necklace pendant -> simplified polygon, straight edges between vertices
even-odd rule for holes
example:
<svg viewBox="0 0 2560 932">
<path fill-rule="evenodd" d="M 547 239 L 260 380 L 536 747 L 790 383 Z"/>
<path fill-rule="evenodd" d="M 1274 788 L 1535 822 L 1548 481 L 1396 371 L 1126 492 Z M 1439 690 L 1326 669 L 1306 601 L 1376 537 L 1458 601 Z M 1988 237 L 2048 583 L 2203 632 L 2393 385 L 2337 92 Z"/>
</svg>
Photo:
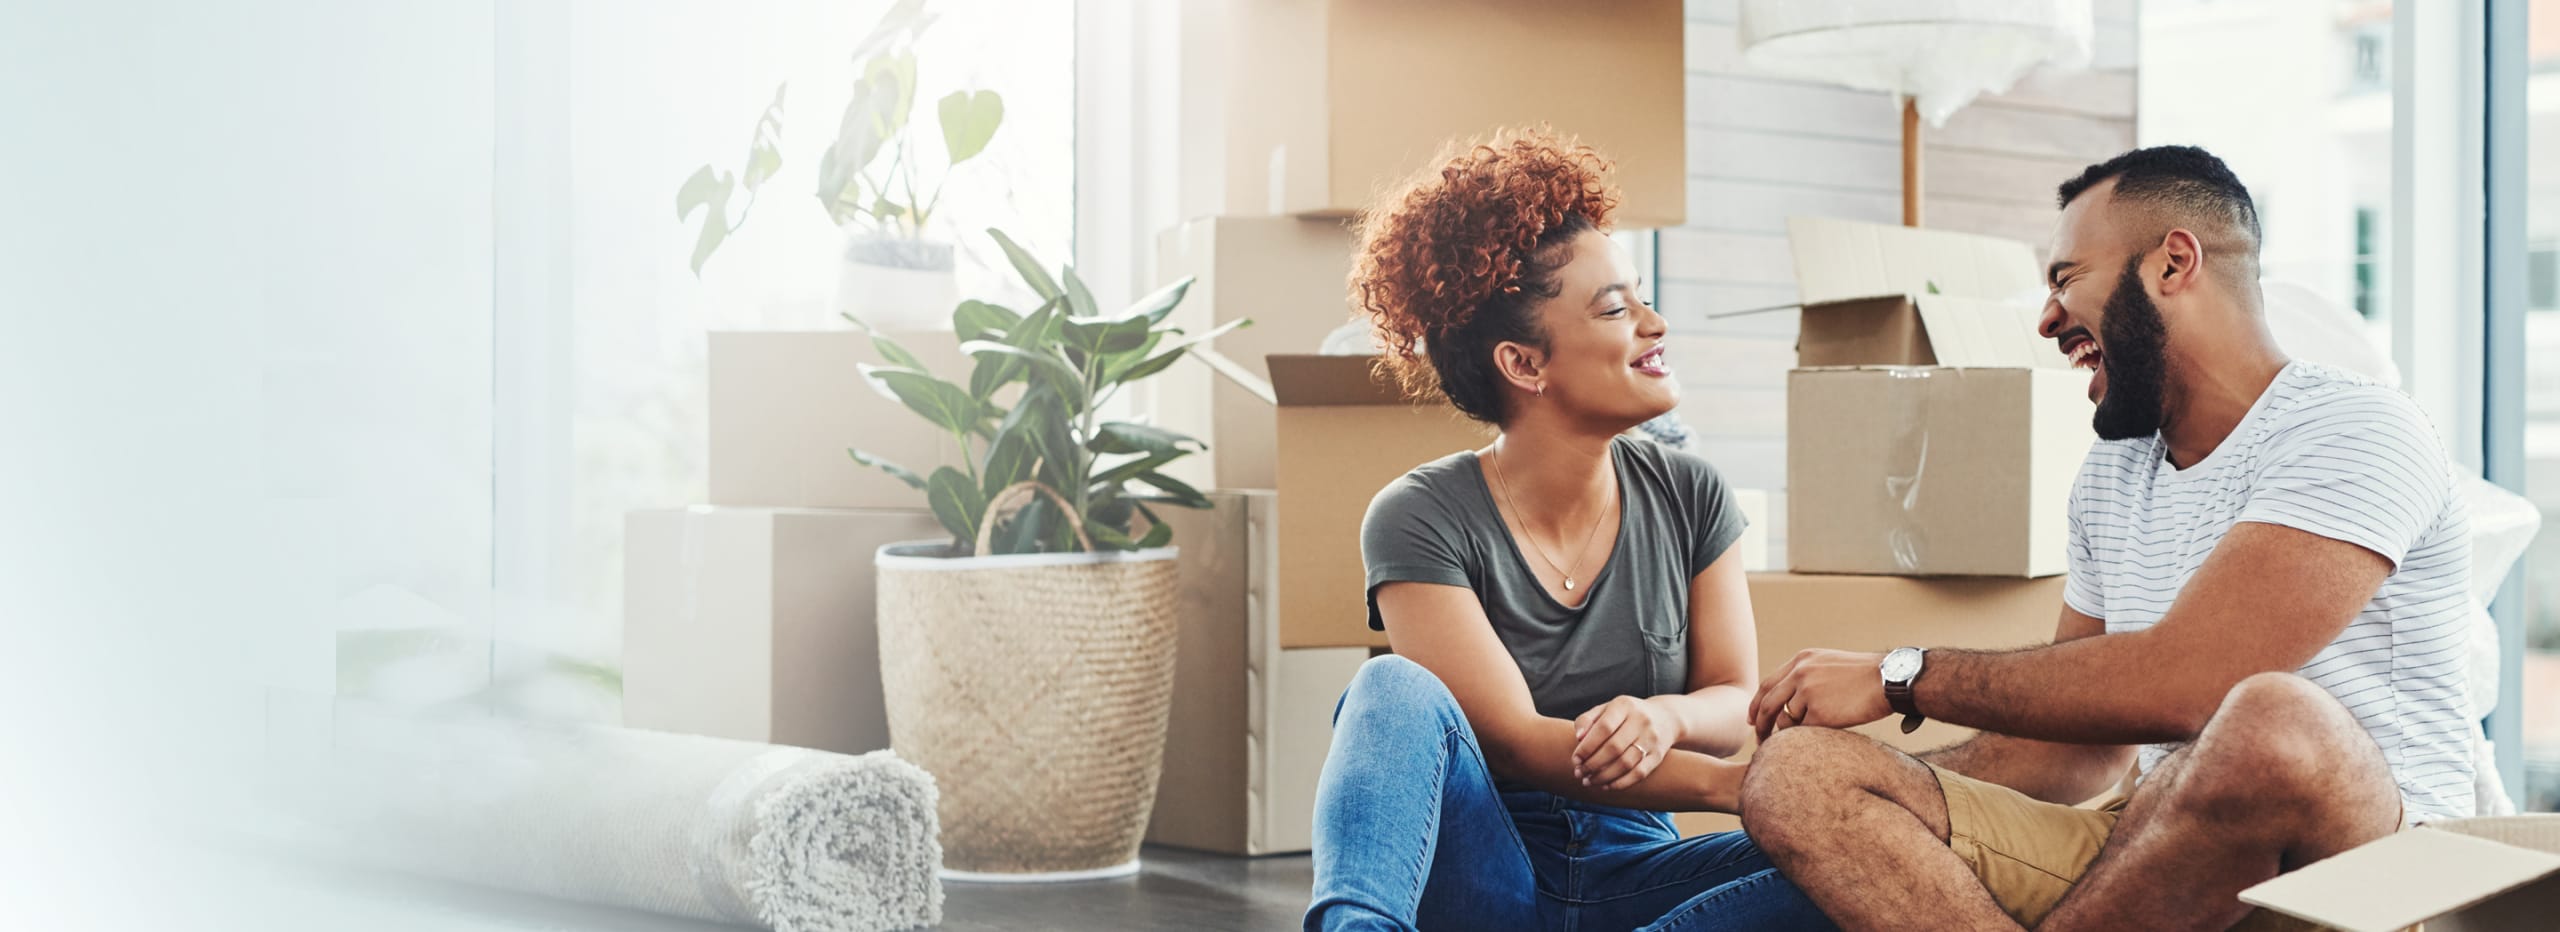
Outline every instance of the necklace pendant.
<svg viewBox="0 0 2560 932">
<path fill-rule="evenodd" d="M 1576 589 L 1576 584 L 1573 578 L 1567 576 L 1563 582 L 1563 588 L 1568 591 L 1572 591 Z"/>
</svg>

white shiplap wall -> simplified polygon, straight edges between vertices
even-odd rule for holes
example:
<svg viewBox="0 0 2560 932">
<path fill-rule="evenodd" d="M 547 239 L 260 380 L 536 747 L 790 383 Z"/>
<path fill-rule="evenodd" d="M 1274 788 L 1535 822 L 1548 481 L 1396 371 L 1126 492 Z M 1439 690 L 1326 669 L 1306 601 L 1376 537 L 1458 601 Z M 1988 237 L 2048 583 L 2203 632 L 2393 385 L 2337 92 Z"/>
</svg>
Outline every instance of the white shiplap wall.
<svg viewBox="0 0 2560 932">
<path fill-rule="evenodd" d="M 1671 320 L 1684 396 L 1681 415 L 1701 435 L 1704 452 L 1736 486 L 1782 492 L 1785 482 L 1785 372 L 1793 365 L 1796 322 L 1792 311 L 1710 320 L 1719 313 L 1790 303 L 1795 293 L 1783 225 L 1790 215 L 1821 215 L 1885 223 L 1899 222 L 1899 111 L 1891 96 L 1753 75 L 1743 62 L 1736 42 L 1736 0 L 1689 0 L 1686 10 L 1688 225 L 1660 231 L 1658 304 Z M 1924 222 L 1935 228 L 2001 235 L 2041 245 L 2051 230 L 2053 188 L 2086 165 L 2134 146 L 2137 0 L 2097 0 L 2093 64 L 2087 72 L 2033 74 L 2008 93 L 1975 101 L 1938 129 L 1924 129 Z M 1772 494 L 1771 559 L 1784 564 L 1784 498 Z"/>
</svg>

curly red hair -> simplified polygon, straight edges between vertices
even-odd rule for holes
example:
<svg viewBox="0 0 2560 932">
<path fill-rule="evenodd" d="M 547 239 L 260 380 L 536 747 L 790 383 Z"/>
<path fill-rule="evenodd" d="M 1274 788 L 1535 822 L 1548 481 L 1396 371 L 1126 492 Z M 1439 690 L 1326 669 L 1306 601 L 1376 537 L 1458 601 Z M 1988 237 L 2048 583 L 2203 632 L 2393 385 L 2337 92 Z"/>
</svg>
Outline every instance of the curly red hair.
<svg viewBox="0 0 2560 932">
<path fill-rule="evenodd" d="M 1486 140 L 1471 140 L 1443 149 L 1435 164 L 1382 196 L 1359 220 L 1355 263 L 1349 281 L 1354 305 L 1369 317 L 1386 350 L 1380 366 L 1414 398 L 1444 397 L 1471 416 L 1493 424 L 1503 420 L 1499 373 L 1492 368 L 1489 349 L 1505 339 L 1544 343 L 1529 304 L 1554 293 L 1553 273 L 1568 257 L 1559 248 L 1582 231 L 1607 228 L 1620 196 L 1607 179 L 1613 163 L 1593 149 L 1543 127 L 1503 129 Z"/>
</svg>

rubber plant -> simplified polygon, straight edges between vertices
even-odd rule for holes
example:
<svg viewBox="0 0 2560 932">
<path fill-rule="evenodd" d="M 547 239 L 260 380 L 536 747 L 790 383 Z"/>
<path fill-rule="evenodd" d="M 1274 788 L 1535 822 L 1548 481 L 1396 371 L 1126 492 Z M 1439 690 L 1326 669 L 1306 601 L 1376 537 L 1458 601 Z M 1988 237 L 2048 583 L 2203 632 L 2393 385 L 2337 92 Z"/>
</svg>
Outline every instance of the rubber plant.
<svg viewBox="0 0 2560 932">
<path fill-rule="evenodd" d="M 957 442 L 964 463 L 921 474 L 856 448 L 848 451 L 855 462 L 885 471 L 921 492 L 938 521 L 954 536 L 953 556 L 971 554 L 982 522 L 995 519 L 994 554 L 1081 551 L 1075 528 L 1080 524 L 1098 550 L 1132 550 L 1164 546 L 1172 535 L 1153 509 L 1162 506 L 1205 508 L 1211 504 L 1201 492 L 1162 470 L 1206 445 L 1194 438 L 1149 424 L 1102 419 L 1100 412 L 1122 388 L 1164 371 L 1194 347 L 1251 322 L 1241 319 L 1195 335 L 1165 323 L 1192 283 L 1189 277 L 1171 284 L 1107 316 L 1071 266 L 1054 276 L 1002 231 L 989 231 L 1022 281 L 1044 302 L 1026 314 L 978 300 L 960 302 L 951 324 L 974 368 L 956 381 L 929 371 L 913 353 L 851 314 L 886 364 L 860 367 L 868 384 L 946 432 Z M 988 504 L 1021 483 L 1037 490 L 1030 505 L 1006 515 L 988 515 Z M 1016 384 L 1023 388 L 1009 405 L 998 399 Z"/>
</svg>

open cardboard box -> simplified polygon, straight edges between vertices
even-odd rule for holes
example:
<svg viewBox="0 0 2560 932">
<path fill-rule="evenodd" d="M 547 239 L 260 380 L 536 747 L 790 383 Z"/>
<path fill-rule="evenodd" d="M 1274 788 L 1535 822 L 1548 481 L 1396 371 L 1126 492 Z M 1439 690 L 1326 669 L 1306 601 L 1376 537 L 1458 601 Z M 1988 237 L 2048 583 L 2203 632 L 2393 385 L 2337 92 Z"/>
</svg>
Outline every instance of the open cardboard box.
<svg viewBox="0 0 2560 932">
<path fill-rule="evenodd" d="M 2560 928 L 2560 815 L 2545 814 L 2468 819 L 2426 824 L 2391 835 L 2244 890 L 2243 902 L 2349 932 L 2384 932 L 2421 927 L 2426 932 L 2520 932 Z"/>
<path fill-rule="evenodd" d="M 1270 378 L 1264 359 L 1271 353 L 1313 352 L 1353 315 L 1345 283 L 1352 265 L 1352 236 L 1343 221 L 1289 217 L 1214 217 L 1191 220 L 1161 233 L 1157 243 L 1157 275 L 1160 285 L 1188 276 L 1195 280 L 1182 304 L 1172 313 L 1175 323 L 1194 333 L 1239 319 L 1253 323 L 1216 339 L 1216 350 L 1261 381 Z M 1270 400 L 1201 366 L 1178 366 L 1153 377 L 1158 424 L 1208 441 L 1208 450 L 1174 463 L 1166 472 L 1203 489 L 1276 489 L 1274 450 L 1277 417 Z"/>
<path fill-rule="evenodd" d="M 1446 403 L 1428 407 L 1411 404 L 1394 385 L 1374 374 L 1377 356 L 1267 355 L 1268 382 L 1214 351 L 1197 355 L 1216 372 L 1276 405 L 1275 477 L 1279 580 L 1275 607 L 1281 648 L 1387 646 L 1386 634 L 1369 630 L 1359 530 L 1369 504 L 1377 492 L 1415 466 L 1490 442 L 1491 430 L 1466 418 Z"/>
<path fill-rule="evenodd" d="M 1797 362 L 1788 382 L 1789 565 L 1795 572 L 2043 577 L 2064 572 L 2067 492 L 2092 441 L 2088 378 L 2035 332 L 2036 298 L 2043 291 L 2032 253 L 2024 244 L 1992 237 L 1798 217 L 1789 228 L 1802 308 Z"/>
</svg>

